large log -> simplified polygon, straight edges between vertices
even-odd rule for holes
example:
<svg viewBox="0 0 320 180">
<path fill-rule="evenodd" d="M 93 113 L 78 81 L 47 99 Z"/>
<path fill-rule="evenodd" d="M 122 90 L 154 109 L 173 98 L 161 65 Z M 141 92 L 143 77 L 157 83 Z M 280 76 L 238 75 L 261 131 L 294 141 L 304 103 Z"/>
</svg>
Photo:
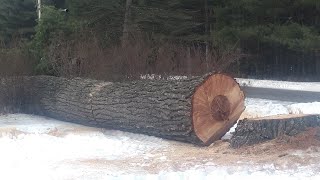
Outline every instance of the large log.
<svg viewBox="0 0 320 180">
<path fill-rule="evenodd" d="M 145 80 L 115 83 L 81 79 L 77 78 L 71 79 L 44 76 L 26 77 L 23 81 L 24 93 L 20 97 L 23 111 L 47 116 L 63 120 L 97 127 L 117 129 L 131 132 L 147 134 L 164 138 L 188 142 L 201 145 L 209 145 L 214 141 L 221 138 L 236 122 L 244 109 L 244 95 L 239 86 L 234 79 L 226 75 L 220 74 L 214 74 L 204 78 L 194 78 L 182 80 Z"/>
<path fill-rule="evenodd" d="M 5 78 L 0 78 L 0 113 L 17 112 L 19 112 L 21 104 L 22 103 L 20 98 L 17 97 L 22 97 L 24 92 L 23 82 L 24 78 L 22 77 L 7 77 Z"/>
<path fill-rule="evenodd" d="M 230 141 L 232 148 L 238 148 L 244 146 L 252 145 L 260 143 L 277 138 L 278 137 L 285 135 L 289 136 L 293 136 L 307 130 L 307 128 L 316 127 L 320 127 L 320 115 L 279 115 L 277 116 L 271 116 L 262 118 L 248 119 L 240 120 L 237 125 L 236 129 Z"/>
</svg>

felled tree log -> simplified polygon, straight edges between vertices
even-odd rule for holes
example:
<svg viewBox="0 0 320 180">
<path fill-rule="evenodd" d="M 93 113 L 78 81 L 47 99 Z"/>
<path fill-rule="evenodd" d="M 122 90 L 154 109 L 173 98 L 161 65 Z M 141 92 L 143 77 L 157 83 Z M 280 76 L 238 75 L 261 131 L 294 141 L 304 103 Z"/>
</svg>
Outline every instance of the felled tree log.
<svg viewBox="0 0 320 180">
<path fill-rule="evenodd" d="M 23 96 L 24 90 L 23 83 L 25 78 L 21 77 L 7 77 L 5 78 L 0 78 L 0 113 L 17 112 L 21 111 L 20 110 L 21 104 L 22 103 L 20 98 L 16 98 Z"/>
<path fill-rule="evenodd" d="M 220 74 L 215 74 L 204 78 L 194 78 L 182 80 L 145 80 L 113 83 L 93 80 L 75 79 L 69 79 L 45 76 L 26 77 L 23 84 L 24 90 L 24 95 L 19 97 L 22 101 L 22 108 L 24 112 L 39 114 L 54 118 L 97 127 L 115 129 L 144 134 L 170 139 L 188 142 L 201 145 L 209 145 L 214 141 L 221 138 L 236 122 L 244 109 L 244 95 L 239 86 L 234 79 L 226 75 Z"/>
<path fill-rule="evenodd" d="M 278 116 L 273 116 L 261 118 L 240 120 L 237 125 L 236 129 L 231 139 L 230 143 L 233 148 L 238 148 L 242 146 L 258 144 L 266 141 L 271 140 L 283 135 L 293 136 L 298 134 L 306 130 L 310 127 L 320 127 L 320 115 L 280 115 Z"/>
</svg>

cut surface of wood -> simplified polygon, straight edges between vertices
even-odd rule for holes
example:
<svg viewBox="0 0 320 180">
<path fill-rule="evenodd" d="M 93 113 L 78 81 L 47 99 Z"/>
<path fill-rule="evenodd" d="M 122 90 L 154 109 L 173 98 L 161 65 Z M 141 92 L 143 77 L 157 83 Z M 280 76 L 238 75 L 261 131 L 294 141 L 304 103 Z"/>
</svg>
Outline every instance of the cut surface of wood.
<svg viewBox="0 0 320 180">
<path fill-rule="evenodd" d="M 216 140 L 220 139 L 236 122 L 245 108 L 244 103 L 244 95 L 239 86 L 237 82 L 232 78 L 223 74 L 215 74 L 208 77 L 196 90 L 193 96 L 192 104 L 193 110 L 193 123 L 195 132 L 200 139 L 206 144 L 209 144 Z"/>
</svg>

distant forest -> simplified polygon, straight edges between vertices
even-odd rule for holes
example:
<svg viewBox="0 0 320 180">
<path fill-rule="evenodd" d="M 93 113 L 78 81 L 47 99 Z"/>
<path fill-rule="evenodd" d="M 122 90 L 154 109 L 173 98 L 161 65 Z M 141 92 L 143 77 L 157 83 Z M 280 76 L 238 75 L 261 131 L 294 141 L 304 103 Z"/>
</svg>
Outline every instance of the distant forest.
<svg viewBox="0 0 320 180">
<path fill-rule="evenodd" d="M 37 75 L 42 74 L 69 77 L 83 77 L 115 81 L 119 80 L 139 78 L 141 74 L 178 75 L 200 75 L 209 72 L 225 72 L 237 77 L 263 78 L 285 80 L 320 80 L 320 0 L 0 0 L 0 75 Z"/>
</svg>

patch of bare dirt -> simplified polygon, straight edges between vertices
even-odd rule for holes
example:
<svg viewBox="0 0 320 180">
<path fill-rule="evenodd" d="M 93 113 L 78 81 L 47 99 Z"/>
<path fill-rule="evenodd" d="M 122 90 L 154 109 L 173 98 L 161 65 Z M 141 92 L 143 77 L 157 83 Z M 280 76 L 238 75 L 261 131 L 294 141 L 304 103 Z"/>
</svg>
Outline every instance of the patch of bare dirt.
<svg viewBox="0 0 320 180">
<path fill-rule="evenodd" d="M 16 138 L 20 135 L 22 134 L 26 134 L 26 133 L 16 129 L 17 128 L 11 127 L 0 127 L 0 138 L 3 137 Z"/>
<path fill-rule="evenodd" d="M 169 167 L 174 163 L 176 167 L 183 168 L 188 165 L 201 164 L 203 165 L 209 163 L 221 166 L 237 166 L 241 165 L 244 166 L 253 164 L 258 165 L 272 164 L 279 169 L 287 169 L 296 168 L 313 164 L 318 164 L 320 157 L 318 154 L 320 147 L 319 135 L 320 129 L 318 128 L 312 128 L 305 132 L 293 137 L 284 136 L 274 140 L 252 146 L 240 148 L 241 149 L 234 149 L 229 146 L 229 142 L 223 141 L 219 141 L 209 147 L 196 147 L 180 143 L 173 143 L 169 151 L 164 154 L 171 163 L 167 162 Z"/>
</svg>

